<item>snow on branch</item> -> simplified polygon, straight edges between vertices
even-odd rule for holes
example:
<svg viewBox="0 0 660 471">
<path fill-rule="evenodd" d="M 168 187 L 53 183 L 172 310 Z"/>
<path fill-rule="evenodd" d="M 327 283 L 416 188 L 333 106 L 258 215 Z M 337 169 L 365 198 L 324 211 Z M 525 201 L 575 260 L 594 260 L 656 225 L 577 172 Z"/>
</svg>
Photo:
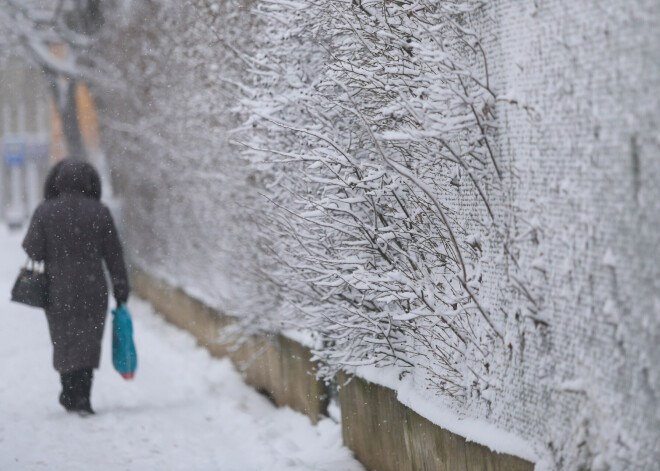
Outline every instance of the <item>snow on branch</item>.
<svg viewBox="0 0 660 471">
<path fill-rule="evenodd" d="M 408 1 L 264 1 L 256 8 L 267 32 L 251 60 L 251 93 L 242 100 L 241 112 L 247 117 L 242 138 L 243 154 L 262 175 L 268 205 L 259 208 L 265 253 L 271 258 L 269 278 L 282 280 L 284 301 L 274 323 L 317 333 L 316 355 L 323 363 L 321 374 L 331 375 L 338 369 L 362 364 L 391 365 L 425 371 L 429 386 L 459 400 L 490 387 L 489 366 L 493 350 L 507 348 L 496 317 L 479 299 L 482 247 L 474 231 L 480 228 L 498 234 L 498 217 L 488 199 L 501 193 L 503 176 L 493 141 L 496 97 L 490 85 L 487 59 L 475 18 L 483 13 L 481 1 L 406 2 Z M 458 203 L 465 192 L 474 194 L 477 210 L 466 216 Z"/>
</svg>

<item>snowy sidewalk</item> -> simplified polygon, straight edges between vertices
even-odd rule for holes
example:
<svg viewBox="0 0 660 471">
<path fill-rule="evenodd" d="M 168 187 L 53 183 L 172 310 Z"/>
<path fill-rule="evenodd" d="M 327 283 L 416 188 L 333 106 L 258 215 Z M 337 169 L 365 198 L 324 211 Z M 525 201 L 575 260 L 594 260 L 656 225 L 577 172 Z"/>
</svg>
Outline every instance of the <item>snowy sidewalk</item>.
<svg viewBox="0 0 660 471">
<path fill-rule="evenodd" d="M 42 311 L 9 302 L 10 287 L 25 257 L 20 247 L 22 234 L 10 234 L 1 226 L 0 240 L 0 470 L 103 471 L 107 470 L 164 471 L 336 470 L 347 471 L 363 469 L 341 443 L 340 427 L 328 418 L 314 427 L 305 416 L 288 409 L 277 409 L 266 399 L 244 384 L 229 361 L 211 358 L 206 351 L 196 346 L 192 336 L 173 327 L 154 314 L 149 305 L 134 298 L 128 304 L 133 313 L 139 365 L 135 381 L 126 382 L 113 370 L 110 358 L 110 329 L 106 327 L 101 368 L 96 371 L 91 401 L 98 415 L 88 418 L 67 414 L 58 403 L 59 377 L 51 367 L 52 355 L 45 317 Z"/>
</svg>

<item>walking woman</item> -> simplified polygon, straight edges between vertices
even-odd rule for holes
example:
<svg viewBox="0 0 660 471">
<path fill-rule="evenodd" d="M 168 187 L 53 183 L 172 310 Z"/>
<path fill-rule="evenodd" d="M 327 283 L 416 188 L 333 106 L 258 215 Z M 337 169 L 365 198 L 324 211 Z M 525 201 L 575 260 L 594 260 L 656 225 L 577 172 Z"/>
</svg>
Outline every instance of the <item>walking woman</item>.
<svg viewBox="0 0 660 471">
<path fill-rule="evenodd" d="M 90 399 L 93 372 L 99 365 L 101 345 L 108 305 L 108 288 L 103 267 L 104 261 L 110 276 L 117 306 L 124 304 L 128 297 L 129 289 L 122 249 L 114 223 L 108 208 L 100 202 L 101 186 L 99 175 L 89 163 L 67 158 L 54 166 L 46 179 L 45 200 L 35 211 L 22 246 L 32 260 L 44 261 L 48 282 L 48 300 L 46 315 L 54 351 L 53 366 L 60 373 L 62 386 L 59 402 L 67 411 L 93 415 Z"/>
</svg>

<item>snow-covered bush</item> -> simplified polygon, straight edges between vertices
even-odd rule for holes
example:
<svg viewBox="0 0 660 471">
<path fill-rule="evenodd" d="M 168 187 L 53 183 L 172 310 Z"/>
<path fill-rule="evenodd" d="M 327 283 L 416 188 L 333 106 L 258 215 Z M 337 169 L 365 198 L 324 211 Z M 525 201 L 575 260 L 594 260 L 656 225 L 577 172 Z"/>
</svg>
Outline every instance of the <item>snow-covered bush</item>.
<svg viewBox="0 0 660 471">
<path fill-rule="evenodd" d="M 288 327 L 302 328 L 318 335 L 316 353 L 323 363 L 322 373 L 331 376 L 337 369 L 364 364 L 391 365 L 426 370 L 429 386 L 460 400 L 488 389 L 491 350 L 506 347 L 494 314 L 479 300 L 482 233 L 504 237 L 502 222 L 511 215 L 494 215 L 489 199 L 502 199 L 503 180 L 493 139 L 496 97 L 489 83 L 488 61 L 482 45 L 482 2 L 392 2 L 302 1 L 261 3 L 259 13 L 268 29 L 251 64 L 253 84 L 240 109 L 249 119 L 240 138 L 244 153 L 263 174 L 265 196 L 273 204 L 260 225 L 273 268 L 270 277 L 283 294 L 284 302 L 275 319 Z M 459 204 L 472 194 L 480 209 L 470 216 Z"/>
</svg>

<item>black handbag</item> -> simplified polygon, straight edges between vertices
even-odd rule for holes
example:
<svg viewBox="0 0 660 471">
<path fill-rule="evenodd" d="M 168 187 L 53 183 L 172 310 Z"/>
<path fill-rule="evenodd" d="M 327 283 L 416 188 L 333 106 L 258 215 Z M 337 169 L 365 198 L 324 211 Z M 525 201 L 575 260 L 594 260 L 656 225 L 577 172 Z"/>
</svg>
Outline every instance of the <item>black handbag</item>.
<svg viewBox="0 0 660 471">
<path fill-rule="evenodd" d="M 28 260 L 25 265 L 21 270 L 11 292 L 11 300 L 34 307 L 45 308 L 48 300 L 48 290 L 47 275 L 41 270 L 36 262 Z"/>
</svg>

